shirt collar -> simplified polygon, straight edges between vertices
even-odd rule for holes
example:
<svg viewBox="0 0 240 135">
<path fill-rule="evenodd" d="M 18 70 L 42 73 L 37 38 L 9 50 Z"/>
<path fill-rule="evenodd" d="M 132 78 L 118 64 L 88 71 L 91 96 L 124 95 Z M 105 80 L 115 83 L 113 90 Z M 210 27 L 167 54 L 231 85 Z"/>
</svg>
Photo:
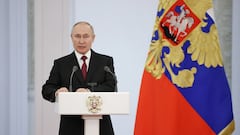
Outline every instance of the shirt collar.
<svg viewBox="0 0 240 135">
<path fill-rule="evenodd" d="M 79 53 L 75 50 L 74 52 L 78 60 L 80 60 L 83 55 Z M 87 60 L 90 60 L 91 54 L 91 50 L 90 50 L 84 55 L 87 56 Z"/>
</svg>

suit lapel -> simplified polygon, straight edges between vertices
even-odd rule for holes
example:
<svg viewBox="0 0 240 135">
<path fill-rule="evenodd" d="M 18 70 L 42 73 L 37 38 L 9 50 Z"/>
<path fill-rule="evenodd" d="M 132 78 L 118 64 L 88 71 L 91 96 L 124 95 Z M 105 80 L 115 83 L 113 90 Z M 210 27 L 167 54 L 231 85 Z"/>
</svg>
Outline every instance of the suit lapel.
<svg viewBox="0 0 240 135">
<path fill-rule="evenodd" d="M 87 81 L 91 81 L 92 76 L 93 77 L 94 73 L 95 69 L 94 71 L 95 67 L 97 67 L 97 61 L 96 57 L 97 59 L 96 54 L 93 50 L 91 53 L 91 58 L 89 64 L 89 66 L 87 74 Z"/>
<path fill-rule="evenodd" d="M 75 75 L 79 82 L 80 80 L 80 82 L 84 81 L 81 69 L 76 56 L 74 52 L 73 52 L 71 56 L 73 57 L 71 58 L 73 61 L 73 66 L 76 66 L 74 65 L 78 66 L 78 70 L 74 73 L 74 77 Z"/>
</svg>

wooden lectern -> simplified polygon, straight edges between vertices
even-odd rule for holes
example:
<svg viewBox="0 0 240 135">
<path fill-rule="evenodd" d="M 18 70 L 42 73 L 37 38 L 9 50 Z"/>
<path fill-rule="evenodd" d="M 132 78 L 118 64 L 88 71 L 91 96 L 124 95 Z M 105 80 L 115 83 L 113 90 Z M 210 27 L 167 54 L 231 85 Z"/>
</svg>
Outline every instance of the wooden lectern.
<svg viewBox="0 0 240 135">
<path fill-rule="evenodd" d="M 99 130 L 100 132 L 99 125 L 99 121 L 102 117 L 102 115 L 109 115 L 116 114 L 118 115 L 129 114 L 130 110 L 130 102 L 129 93 L 127 92 L 82 92 L 84 93 L 78 92 L 60 92 L 57 98 L 56 107 L 56 112 L 62 115 L 81 115 L 84 120 L 85 124 L 84 131 L 85 131 L 84 135 L 99 135 Z"/>
</svg>

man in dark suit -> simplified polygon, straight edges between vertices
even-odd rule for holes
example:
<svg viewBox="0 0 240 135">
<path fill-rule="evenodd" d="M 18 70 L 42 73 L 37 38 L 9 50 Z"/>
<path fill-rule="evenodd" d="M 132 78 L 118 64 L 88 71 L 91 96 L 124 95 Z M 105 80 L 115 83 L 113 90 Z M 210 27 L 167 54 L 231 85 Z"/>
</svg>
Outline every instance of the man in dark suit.
<svg viewBox="0 0 240 135">
<path fill-rule="evenodd" d="M 112 75 L 103 69 L 107 66 L 114 73 L 113 58 L 109 56 L 97 53 L 91 49 L 95 36 L 93 28 L 88 22 L 78 22 L 73 26 L 71 36 L 74 48 L 74 52 L 68 55 L 58 59 L 54 61 L 54 64 L 51 71 L 48 79 L 42 88 L 42 92 L 43 98 L 51 102 L 55 102 L 56 96 L 61 92 L 69 92 L 70 77 L 74 69 L 75 71 L 72 77 L 72 92 L 92 92 L 90 91 L 98 92 L 114 92 L 116 83 Z M 59 131 L 59 135 L 84 135 L 84 122 L 81 116 L 65 115 L 61 115 L 61 118 Z M 104 115 L 100 122 L 100 135 L 114 135 L 113 129 L 110 117 L 109 115 Z M 87 72 L 85 77 L 84 69 Z M 88 84 L 94 84 L 94 86 L 90 85 Z M 83 61 L 83 57 L 85 57 Z"/>
</svg>

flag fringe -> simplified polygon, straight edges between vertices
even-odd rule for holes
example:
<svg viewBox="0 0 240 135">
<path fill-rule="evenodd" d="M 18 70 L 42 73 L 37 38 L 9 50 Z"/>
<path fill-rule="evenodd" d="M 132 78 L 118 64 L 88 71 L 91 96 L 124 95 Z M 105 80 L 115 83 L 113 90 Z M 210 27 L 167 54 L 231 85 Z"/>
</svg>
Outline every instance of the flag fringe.
<svg viewBox="0 0 240 135">
<path fill-rule="evenodd" d="M 226 126 L 218 135 L 231 135 L 233 132 L 235 128 L 235 124 L 233 119 L 231 122 L 231 123 Z"/>
</svg>

